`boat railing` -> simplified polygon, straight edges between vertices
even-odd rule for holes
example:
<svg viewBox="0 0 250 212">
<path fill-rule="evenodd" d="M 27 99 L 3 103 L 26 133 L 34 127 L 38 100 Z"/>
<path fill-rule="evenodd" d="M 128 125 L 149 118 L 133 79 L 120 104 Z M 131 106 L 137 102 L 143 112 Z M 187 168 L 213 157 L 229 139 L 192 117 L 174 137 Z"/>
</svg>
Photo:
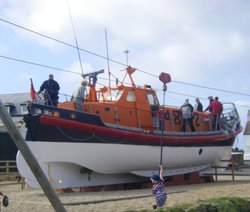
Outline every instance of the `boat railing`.
<svg viewBox="0 0 250 212">
<path fill-rule="evenodd" d="M 221 129 L 226 130 L 238 130 L 236 129 L 240 127 L 240 119 L 236 108 L 234 104 L 232 103 L 225 102 L 224 104 L 223 102 L 223 111 L 220 118 L 220 122 L 219 124 Z M 179 108 L 170 107 L 173 109 L 169 110 L 168 116 L 168 120 L 164 118 L 165 119 L 164 130 L 165 131 L 180 131 L 182 122 L 180 113 Z M 199 112 L 195 112 L 194 117 L 194 123 L 196 130 L 201 132 L 206 131 L 213 131 L 212 126 L 212 117 L 203 117 Z M 54 110 L 56 109 L 52 107 L 48 107 L 43 111 L 39 111 L 40 107 L 39 109 L 38 107 L 35 113 L 47 115 L 57 115 Z M 114 110 L 115 118 L 114 116 L 115 123 L 118 127 L 120 125 L 119 116 L 120 107 L 126 107 L 122 105 L 117 106 L 117 105 L 114 106 Z M 141 118 L 140 109 L 136 107 L 138 129 L 139 128 L 141 128 Z M 159 129 L 159 123 L 158 119 L 154 120 L 153 121 L 152 126 L 156 128 L 157 129 Z M 86 104 L 86 105 L 89 109 L 88 111 L 93 114 L 94 114 L 94 109 L 92 108 L 92 104 Z M 38 102 L 38 104 L 40 104 L 44 105 L 44 103 Z M 207 126 L 209 127 L 205 127 L 205 125 Z M 164 116 L 165 118 L 165 113 Z"/>
<path fill-rule="evenodd" d="M 234 104 L 232 103 L 225 102 L 224 104 L 223 102 L 223 111 L 220 118 L 220 125 L 222 129 L 227 130 L 237 130 L 240 126 L 240 118 L 237 110 Z"/>
</svg>

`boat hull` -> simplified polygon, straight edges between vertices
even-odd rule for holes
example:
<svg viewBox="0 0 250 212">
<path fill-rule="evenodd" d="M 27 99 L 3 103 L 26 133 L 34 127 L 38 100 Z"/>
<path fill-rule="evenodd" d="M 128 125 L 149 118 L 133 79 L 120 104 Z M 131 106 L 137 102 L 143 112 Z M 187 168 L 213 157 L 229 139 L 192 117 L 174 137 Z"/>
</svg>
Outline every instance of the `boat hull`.
<svg viewBox="0 0 250 212">
<path fill-rule="evenodd" d="M 202 170 L 212 165 L 220 163 L 220 160 L 229 159 L 232 147 L 234 143 L 236 135 L 243 131 L 240 126 L 235 130 L 226 130 L 207 132 L 167 132 L 153 131 L 108 124 L 103 123 L 98 115 L 44 106 L 35 105 L 42 112 L 39 114 L 28 114 L 24 119 L 27 127 L 26 142 L 55 188 L 63 188 L 135 182 L 148 180 L 151 175 L 158 172 L 157 168 L 160 163 L 161 149 L 162 147 L 162 164 L 164 168 L 163 176 L 169 176 L 185 174 Z M 36 188 L 38 185 L 28 166 L 20 153 L 17 153 L 17 164 L 19 171 L 29 185 Z"/>
<path fill-rule="evenodd" d="M 75 143 L 41 142 L 26 142 L 38 161 L 48 178 L 53 184 L 55 188 L 64 188 L 84 186 L 103 185 L 121 183 L 138 182 L 148 180 L 151 175 L 158 172 L 156 169 L 158 166 L 160 158 L 160 146 L 154 146 L 129 145 L 119 144 Z M 177 175 L 199 171 L 212 165 L 213 164 L 230 157 L 231 150 L 231 146 L 223 146 L 219 147 L 167 147 L 163 147 L 163 165 L 165 169 L 164 176 L 168 176 Z M 26 180 L 27 184 L 33 187 L 39 186 L 29 168 L 20 153 L 17 154 L 17 165 L 20 173 Z"/>
</svg>

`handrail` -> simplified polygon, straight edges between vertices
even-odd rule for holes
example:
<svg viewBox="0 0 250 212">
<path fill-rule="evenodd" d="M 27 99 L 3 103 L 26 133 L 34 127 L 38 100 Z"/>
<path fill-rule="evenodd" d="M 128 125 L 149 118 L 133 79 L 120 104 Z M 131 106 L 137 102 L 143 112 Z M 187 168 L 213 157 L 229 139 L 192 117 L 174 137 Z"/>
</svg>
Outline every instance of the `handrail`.
<svg viewBox="0 0 250 212">
<path fill-rule="evenodd" d="M 223 129 L 228 130 L 236 130 L 240 125 L 240 118 L 236 108 L 234 104 L 234 103 L 225 102 L 224 104 L 223 102 L 223 110 L 220 119 L 220 124 Z M 224 106 L 228 105 L 227 106 L 227 107 Z"/>
</svg>

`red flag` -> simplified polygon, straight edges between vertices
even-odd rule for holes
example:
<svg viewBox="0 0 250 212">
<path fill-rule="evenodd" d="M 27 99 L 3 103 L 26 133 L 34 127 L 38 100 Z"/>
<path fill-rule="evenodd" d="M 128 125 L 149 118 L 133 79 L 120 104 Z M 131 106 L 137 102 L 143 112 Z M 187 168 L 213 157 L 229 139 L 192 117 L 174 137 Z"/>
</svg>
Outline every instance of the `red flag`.
<svg viewBox="0 0 250 212">
<path fill-rule="evenodd" d="M 36 93 L 34 88 L 32 79 L 30 78 L 31 83 L 30 94 L 31 98 L 33 102 L 36 100 Z"/>
</svg>

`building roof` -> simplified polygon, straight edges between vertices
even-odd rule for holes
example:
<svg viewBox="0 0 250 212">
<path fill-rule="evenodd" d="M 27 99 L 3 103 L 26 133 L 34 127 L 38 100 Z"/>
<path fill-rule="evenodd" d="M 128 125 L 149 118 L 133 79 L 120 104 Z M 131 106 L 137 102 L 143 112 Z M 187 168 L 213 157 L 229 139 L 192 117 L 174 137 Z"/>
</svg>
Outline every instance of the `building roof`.
<svg viewBox="0 0 250 212">
<path fill-rule="evenodd" d="M 3 104 L 7 104 L 12 105 L 12 103 L 15 108 L 11 114 L 12 115 L 24 115 L 21 112 L 21 104 L 25 104 L 28 101 L 32 101 L 29 92 L 25 93 L 21 93 L 5 94 L 0 94 L 0 98 Z"/>
</svg>

